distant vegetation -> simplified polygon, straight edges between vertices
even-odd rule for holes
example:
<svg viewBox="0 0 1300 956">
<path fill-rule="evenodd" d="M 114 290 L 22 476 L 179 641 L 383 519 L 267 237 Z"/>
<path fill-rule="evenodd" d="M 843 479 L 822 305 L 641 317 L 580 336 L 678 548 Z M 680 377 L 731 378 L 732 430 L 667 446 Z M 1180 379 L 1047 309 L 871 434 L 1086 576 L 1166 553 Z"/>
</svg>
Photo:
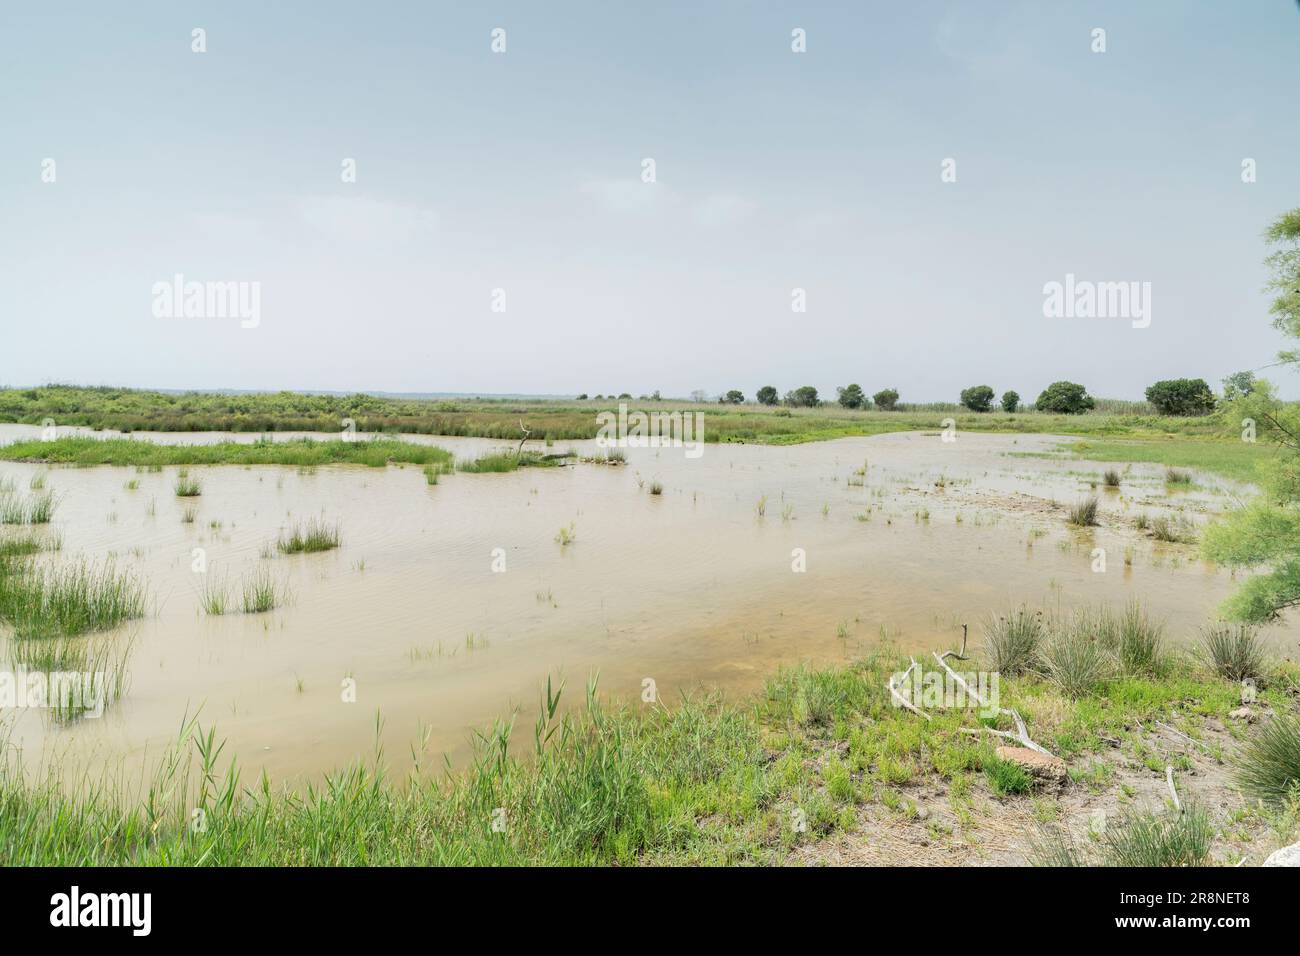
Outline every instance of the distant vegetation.
<svg viewBox="0 0 1300 956">
<path fill-rule="evenodd" d="M 299 442 L 140 447 L 147 443 L 66 438 L 56 443 L 25 441 L 0 448 L 0 458 L 75 464 L 286 464 L 304 466 L 341 462 L 381 466 L 387 462 L 429 465 L 451 460 L 442 449 L 383 441 L 342 442 L 342 421 L 352 419 L 358 433 L 411 433 L 494 438 L 517 443 L 522 436 L 521 420 L 533 440 L 591 439 L 600 429 L 595 413 L 616 407 L 618 400 L 562 401 L 467 400 L 453 402 L 277 393 L 239 396 L 193 393 L 183 396 L 132 390 L 53 386 L 45 388 L 0 390 L 0 419 L 37 424 L 50 417 L 60 425 L 136 430 L 271 432 L 302 430 L 341 434 L 338 441 Z M 757 392 L 758 404 L 713 404 L 705 414 L 704 440 L 712 442 L 792 443 L 895 431 L 935 429 L 944 417 L 954 417 L 958 429 L 1139 438 L 1170 436 L 1237 439 L 1238 425 L 1210 416 L 1161 416 L 1150 403 L 1086 398 L 1092 409 L 1079 413 L 1084 389 L 1062 391 L 1058 382 L 1039 399 L 1062 412 L 1019 406 L 1014 413 L 1004 409 L 975 413 L 955 402 L 912 404 L 900 402 L 897 388 L 882 389 L 859 408 L 847 408 L 835 402 L 811 404 L 817 389 L 807 385 L 788 394 L 793 404 L 780 405 L 773 385 Z M 694 403 L 653 399 L 637 407 L 666 410 L 691 408 Z"/>
</svg>

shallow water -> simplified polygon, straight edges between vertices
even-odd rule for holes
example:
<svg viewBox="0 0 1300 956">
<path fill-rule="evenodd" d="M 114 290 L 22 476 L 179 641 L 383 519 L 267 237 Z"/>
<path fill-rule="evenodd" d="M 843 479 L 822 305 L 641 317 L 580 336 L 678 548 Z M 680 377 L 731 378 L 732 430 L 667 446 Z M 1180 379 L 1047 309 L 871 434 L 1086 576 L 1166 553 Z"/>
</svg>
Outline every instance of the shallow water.
<svg viewBox="0 0 1300 956">
<path fill-rule="evenodd" d="M 937 434 L 906 433 L 792 446 L 709 445 L 698 460 L 677 449 L 628 449 L 626 467 L 586 464 L 502 474 L 452 475 L 429 487 L 418 467 L 327 466 L 306 474 L 289 467 L 190 467 L 204 488 L 197 500 L 174 497 L 175 467 L 153 475 L 122 467 L 54 468 L 0 462 L 22 491 L 38 470 L 61 499 L 53 527 L 63 538 L 63 551 L 43 560 L 112 559 L 146 581 L 157 612 L 114 637 L 131 641 L 128 692 L 101 717 L 61 726 L 39 710 L 9 712 L 10 736 L 32 766 L 70 754 L 85 763 L 135 770 L 173 739 L 184 713 L 200 709 L 249 776 L 264 769 L 276 780 L 302 780 L 374 753 L 378 711 L 389 764 L 410 763 L 409 745 L 427 732 L 426 760 L 463 759 L 469 734 L 520 707 L 520 725 L 530 726 L 548 675 L 566 678 L 570 703 L 579 702 L 588 676 L 598 671 L 603 692 L 635 703 L 649 678 L 665 702 L 683 692 L 717 687 L 733 697 L 754 690 L 782 664 L 850 659 L 888 635 L 906 650 L 954 646 L 966 621 L 976 639 L 981 617 L 1025 601 L 1053 606 L 1141 598 L 1178 641 L 1191 635 L 1232 588 L 1229 575 L 1200 562 L 1193 547 L 1153 543 L 1126 527 L 1072 530 L 1050 503 L 1077 501 L 1105 465 L 1017 456 L 1052 451 L 1060 438 L 969 434 L 945 444 Z M 1238 489 L 1198 474 L 1198 489 L 1168 496 L 1156 466 L 1134 465 L 1119 492 L 1099 492 L 1104 512 L 1130 515 L 1173 505 L 1199 517 L 1223 508 Z M 203 576 L 192 569 L 200 548 L 208 570 L 232 584 L 262 565 L 293 592 L 289 604 L 268 614 L 205 617 L 198 608 Z M 324 554 L 287 556 L 274 553 L 280 530 L 314 515 L 340 523 L 343 546 Z M 410 437 L 472 457 L 504 446 L 490 440 Z M 141 434 L 138 439 L 189 442 L 256 439 L 257 435 Z M 36 436 L 37 427 L 2 425 L 0 442 Z M 1276 628 L 1269 639 L 1294 649 L 1297 630 Z M 558 442 L 554 449 L 595 453 L 594 443 Z M 356 679 L 356 703 L 341 700 L 347 677 Z M 1095 548 L 1106 549 L 1107 571 L 1094 572 Z M 806 554 L 806 572 L 792 571 L 794 548 Z M 577 540 L 563 547 L 556 534 L 571 524 Z M 495 548 L 504 553 L 505 571 L 493 571 Z M 181 522 L 186 507 L 198 507 L 195 523 Z M 654 479 L 664 484 L 661 497 L 647 493 Z"/>
</svg>

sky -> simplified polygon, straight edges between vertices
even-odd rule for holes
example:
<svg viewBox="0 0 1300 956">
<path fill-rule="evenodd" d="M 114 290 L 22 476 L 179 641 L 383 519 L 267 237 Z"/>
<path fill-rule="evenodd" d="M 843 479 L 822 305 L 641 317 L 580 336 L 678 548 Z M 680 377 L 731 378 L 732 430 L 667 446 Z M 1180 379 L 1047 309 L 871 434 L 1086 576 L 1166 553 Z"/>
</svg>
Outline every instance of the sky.
<svg viewBox="0 0 1300 956">
<path fill-rule="evenodd" d="M 436 3 L 96 2 L 0 6 L 0 384 L 549 394 L 755 391 L 760 385 L 896 387 L 903 401 L 951 401 L 972 383 L 1033 397 L 1052 380 L 1079 380 L 1096 396 L 1136 399 L 1157 379 L 1223 376 L 1269 364 L 1286 343 L 1269 323 L 1263 228 L 1300 198 L 1300 11 L 1295 0 L 1100 2 L 606 2 Z M 1045 285 L 1074 281 L 1150 283 L 1146 317 L 1044 314 Z M 162 290 L 183 283 L 238 283 L 250 311 L 204 299 L 188 314 Z M 1300 374 L 1271 369 L 1284 397 L 1300 397 Z"/>
</svg>

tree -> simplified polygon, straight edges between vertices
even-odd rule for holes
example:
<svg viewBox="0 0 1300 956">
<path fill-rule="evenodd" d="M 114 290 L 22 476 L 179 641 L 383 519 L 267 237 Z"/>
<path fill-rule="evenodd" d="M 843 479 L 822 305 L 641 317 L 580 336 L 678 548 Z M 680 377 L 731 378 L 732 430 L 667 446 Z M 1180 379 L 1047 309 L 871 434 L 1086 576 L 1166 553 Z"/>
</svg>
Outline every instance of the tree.
<svg viewBox="0 0 1300 956">
<path fill-rule="evenodd" d="M 768 406 L 772 406 L 777 404 L 779 400 L 779 394 L 776 388 L 770 385 L 766 385 L 758 389 L 756 395 L 757 401 L 761 404 Z"/>
<path fill-rule="evenodd" d="M 582 393 L 577 396 L 577 400 L 581 401 L 585 401 L 588 397 L 586 393 Z"/>
<path fill-rule="evenodd" d="M 744 403 L 745 399 L 743 394 L 740 390 L 732 389 L 727 392 L 724 396 L 719 399 L 720 403 L 739 405 Z"/>
<path fill-rule="evenodd" d="M 700 403 L 706 401 L 707 395 L 705 391 L 697 388 L 690 393 L 690 397 L 693 402 Z"/>
<path fill-rule="evenodd" d="M 1252 372 L 1248 371 L 1240 371 L 1228 376 L 1222 380 L 1224 401 L 1229 402 L 1249 395 L 1255 390 L 1256 381 Z"/>
<path fill-rule="evenodd" d="M 1262 436 L 1282 446 L 1289 453 L 1267 462 L 1261 479 L 1262 493 L 1243 507 L 1233 510 L 1207 527 L 1201 547 L 1206 558 L 1230 568 L 1262 569 L 1246 579 L 1220 609 L 1228 618 L 1260 623 L 1278 618 L 1283 610 L 1300 605 L 1300 412 L 1295 405 L 1278 402 L 1268 381 L 1253 379 L 1250 392 L 1237 396 L 1222 412 L 1234 431 L 1240 427 L 1243 440 Z M 1275 327 L 1293 339 L 1300 340 L 1300 207 L 1281 215 L 1265 232 L 1266 241 L 1277 248 L 1264 260 L 1271 273 L 1268 287 L 1279 293 L 1271 308 Z M 1300 349 L 1281 353 L 1282 362 L 1300 365 Z"/>
<path fill-rule="evenodd" d="M 1015 413 L 1019 407 L 1020 397 L 1016 391 L 1008 390 L 1001 396 L 1001 405 L 1004 411 L 1008 413 Z"/>
<path fill-rule="evenodd" d="M 961 404 L 972 411 L 977 412 L 989 412 L 994 395 L 994 390 L 988 385 L 977 385 L 963 390 L 960 395 Z"/>
<path fill-rule="evenodd" d="M 818 391 L 814 386 L 803 386 L 786 393 L 785 402 L 790 407 L 815 407 L 819 404 Z"/>
<path fill-rule="evenodd" d="M 1062 414 L 1081 414 L 1094 408 L 1095 402 L 1083 385 L 1067 381 L 1059 381 L 1051 384 L 1040 394 L 1035 407 L 1040 411 Z"/>
<path fill-rule="evenodd" d="M 1291 338 L 1300 339 L 1300 207 L 1283 214 L 1265 232 L 1266 241 L 1279 247 L 1264 260 L 1271 273 L 1266 288 L 1279 294 L 1270 307 L 1274 327 Z M 1287 351 L 1279 354 L 1280 360 L 1292 364 L 1300 364 L 1300 351 Z"/>
<path fill-rule="evenodd" d="M 1158 381 L 1146 389 L 1146 398 L 1162 415 L 1181 416 L 1206 415 L 1214 411 L 1216 400 L 1207 383 L 1202 379 L 1184 379 Z"/>
<path fill-rule="evenodd" d="M 853 409 L 861 408 L 866 400 L 861 386 L 855 383 L 844 387 L 837 387 L 838 403 L 844 408 Z"/>
<path fill-rule="evenodd" d="M 878 409 L 886 411 L 894 411 L 899 398 L 899 392 L 894 388 L 890 387 L 878 392 L 873 396 L 873 400 Z"/>
</svg>

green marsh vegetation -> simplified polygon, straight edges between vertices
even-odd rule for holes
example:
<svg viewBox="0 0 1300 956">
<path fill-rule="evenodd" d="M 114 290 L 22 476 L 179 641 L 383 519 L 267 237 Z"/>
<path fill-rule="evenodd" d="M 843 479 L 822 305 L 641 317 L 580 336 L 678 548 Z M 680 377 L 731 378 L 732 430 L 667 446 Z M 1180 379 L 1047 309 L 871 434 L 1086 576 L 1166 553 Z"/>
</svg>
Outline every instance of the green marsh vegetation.
<svg viewBox="0 0 1300 956">
<path fill-rule="evenodd" d="M 75 636 L 114 628 L 129 620 L 144 617 L 147 610 L 146 590 L 142 582 L 132 573 L 118 569 L 112 561 L 96 564 L 86 561 L 63 564 L 39 565 L 23 560 L 21 555 L 0 556 L 0 621 L 12 628 L 15 637 L 21 640 Z"/>
<path fill-rule="evenodd" d="M 1099 504 L 1098 499 L 1094 496 L 1080 501 L 1070 508 L 1068 518 L 1069 523 L 1079 527 L 1089 527 L 1098 525 L 1097 519 Z"/>
<path fill-rule="evenodd" d="M 535 710 L 526 747 L 513 747 L 518 719 L 499 721 L 474 736 L 472 758 L 462 772 L 443 774 L 419 745 L 410 776 L 392 777 L 381 751 L 300 792 L 262 780 L 246 785 L 232 763 L 222 766 L 217 731 L 187 719 L 144 796 L 134 797 L 112 777 L 71 789 L 57 775 L 27 780 L 10 760 L 0 771 L 0 864 L 332 865 L 679 864 L 781 863 L 832 834 L 855 835 L 867 820 L 915 821 L 924 795 L 938 793 L 958 822 L 960 833 L 930 832 L 958 852 L 982 826 L 1005 826 L 999 815 L 1041 800 L 1038 781 L 994 753 L 996 738 L 975 732 L 986 725 L 975 710 L 940 709 L 927 721 L 891 704 L 885 681 L 908 662 L 888 641 L 852 665 L 822 669 L 801 666 L 782 670 L 752 700 L 728 702 L 719 695 L 688 696 L 668 707 L 623 706 L 602 700 L 592 681 L 578 707 L 562 709 L 563 686 L 547 685 Z M 1195 735 L 1203 719 L 1223 719 L 1239 702 L 1240 688 L 1185 655 L 1169 653 L 1159 676 L 1118 663 L 1112 680 L 1076 701 L 1033 670 L 1002 680 L 1001 699 L 1022 714 L 1034 739 L 1080 769 L 1116 753 L 1142 754 L 1148 728 L 1158 719 Z M 1232 851 L 1232 837 L 1189 804 L 1181 815 L 1153 812 L 1112 824 L 1094 852 L 1113 865 L 1207 863 Z M 1300 677 L 1293 665 L 1271 661 L 1259 698 L 1281 714 L 1296 709 L 1286 687 Z M 1270 742 L 1282 784 L 1289 780 L 1289 746 Z M 1089 772 L 1090 786 L 1122 796 L 1112 775 Z M 202 808 L 208 825 L 200 832 L 188 825 L 194 807 Z M 802 830 L 790 825 L 796 809 L 807 822 Z"/>
<path fill-rule="evenodd" d="M 538 452 L 524 451 L 518 454 L 507 452 L 486 455 L 479 458 L 459 462 L 456 466 L 457 470 L 469 473 L 505 473 L 512 472 L 524 467 L 556 467 L 577 456 L 572 452 L 545 454 Z"/>
<path fill-rule="evenodd" d="M 24 497 L 15 492 L 0 492 L 0 525 L 48 524 L 52 521 L 54 513 L 58 506 L 58 500 L 52 491 L 39 491 L 31 495 Z"/>
<path fill-rule="evenodd" d="M 248 615 L 268 612 L 286 603 L 290 595 L 287 586 L 278 581 L 268 567 L 261 567 L 245 576 L 241 583 L 241 610 Z"/>
<path fill-rule="evenodd" d="M 315 553 L 334 549 L 340 546 L 341 536 L 338 524 L 329 524 L 322 519 L 313 517 L 301 524 L 295 524 L 287 535 L 283 533 L 277 541 L 277 549 L 283 554 Z"/>
<path fill-rule="evenodd" d="M 451 453 L 438 447 L 393 439 L 358 441 L 295 439 L 282 441 L 260 440 L 248 443 L 226 442 L 204 445 L 167 445 L 126 438 L 63 437 L 53 441 L 21 441 L 0 447 L 0 459 L 86 466 L 95 465 L 145 466 L 152 470 L 167 466 L 210 465 L 286 465 L 304 468 L 332 464 L 357 464 L 380 468 L 388 464 L 451 465 Z"/>
<path fill-rule="evenodd" d="M 187 471 L 182 469 L 178 474 L 174 489 L 177 497 L 197 497 L 201 495 L 202 491 L 201 483 L 198 479 L 190 477 Z"/>
</svg>

